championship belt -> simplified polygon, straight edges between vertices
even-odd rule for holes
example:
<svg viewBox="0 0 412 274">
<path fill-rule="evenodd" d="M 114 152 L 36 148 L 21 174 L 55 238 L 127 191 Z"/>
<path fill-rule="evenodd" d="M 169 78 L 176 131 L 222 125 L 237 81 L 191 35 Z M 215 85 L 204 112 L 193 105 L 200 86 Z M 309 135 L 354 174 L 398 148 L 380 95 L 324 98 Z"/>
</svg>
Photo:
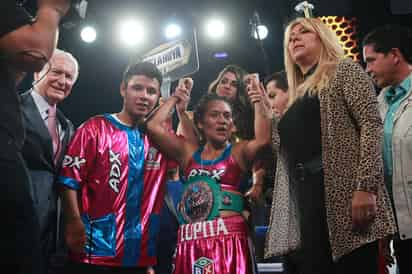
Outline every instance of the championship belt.
<svg viewBox="0 0 412 274">
<path fill-rule="evenodd" d="M 193 176 L 184 184 L 184 188 L 181 200 L 178 206 L 178 216 L 180 224 L 194 223 L 208 220 L 212 220 L 219 216 L 219 210 L 229 210 L 238 212 L 242 212 L 244 205 L 243 196 L 238 194 L 227 191 L 222 191 L 220 184 L 210 177 L 206 176 Z"/>
</svg>

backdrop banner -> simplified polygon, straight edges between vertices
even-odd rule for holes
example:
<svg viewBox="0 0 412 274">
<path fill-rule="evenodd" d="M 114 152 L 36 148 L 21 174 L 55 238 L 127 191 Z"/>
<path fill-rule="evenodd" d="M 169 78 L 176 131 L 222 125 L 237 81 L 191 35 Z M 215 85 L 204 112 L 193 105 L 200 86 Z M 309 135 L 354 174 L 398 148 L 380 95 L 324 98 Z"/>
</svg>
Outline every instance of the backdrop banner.
<svg viewBox="0 0 412 274">
<path fill-rule="evenodd" d="M 164 82 L 162 86 L 162 97 L 167 98 L 170 94 L 171 82 L 187 76 L 191 75 L 199 70 L 199 62 L 196 32 L 194 29 L 193 31 L 185 35 L 180 36 L 177 40 L 167 42 L 154 48 L 142 56 L 142 61 L 147 61 L 155 64 L 162 73 L 164 78 Z"/>
</svg>

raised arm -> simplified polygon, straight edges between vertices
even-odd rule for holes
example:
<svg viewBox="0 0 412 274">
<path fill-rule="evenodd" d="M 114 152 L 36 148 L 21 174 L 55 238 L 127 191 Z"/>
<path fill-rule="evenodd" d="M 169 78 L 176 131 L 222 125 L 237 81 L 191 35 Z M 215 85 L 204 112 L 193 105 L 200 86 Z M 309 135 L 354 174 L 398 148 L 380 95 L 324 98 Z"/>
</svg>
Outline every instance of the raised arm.
<svg viewBox="0 0 412 274">
<path fill-rule="evenodd" d="M 184 136 L 185 140 L 195 145 L 199 145 L 199 135 L 193 123 L 193 117 L 187 112 L 187 108 L 189 100 L 183 101 L 182 100 L 177 103 L 176 108 L 177 115 L 179 119 L 179 122 L 177 130 L 178 135 Z M 184 78 L 179 80 L 178 88 L 183 87 L 187 89 L 190 95 L 193 85 L 193 80 L 190 78 Z"/>
<path fill-rule="evenodd" d="M 162 152 L 166 154 L 169 158 L 173 159 L 179 162 L 180 165 L 184 165 L 189 150 L 187 142 L 181 138 L 179 138 L 175 135 L 170 133 L 168 129 L 163 126 L 171 114 L 173 109 L 177 103 L 181 100 L 187 100 L 188 94 L 187 89 L 177 88 L 174 95 L 168 98 L 149 119 L 147 122 L 147 130 L 149 135 L 157 145 Z"/>
<path fill-rule="evenodd" d="M 199 145 L 199 139 L 198 134 L 194 125 L 193 120 L 189 113 L 187 111 L 181 110 L 177 110 L 177 114 L 179 119 L 179 122 L 177 130 L 177 134 L 183 136 L 184 136 L 185 140 L 195 145 Z"/>
<path fill-rule="evenodd" d="M 256 157 L 257 152 L 265 146 L 270 144 L 271 138 L 271 122 L 272 114 L 270 110 L 265 103 L 264 98 L 265 94 L 263 86 L 259 84 L 255 78 L 252 83 L 248 88 L 248 94 L 251 101 L 254 106 L 254 126 L 255 138 L 251 140 L 246 143 L 243 149 L 243 158 L 247 161 L 245 162 L 253 161 Z"/>
</svg>

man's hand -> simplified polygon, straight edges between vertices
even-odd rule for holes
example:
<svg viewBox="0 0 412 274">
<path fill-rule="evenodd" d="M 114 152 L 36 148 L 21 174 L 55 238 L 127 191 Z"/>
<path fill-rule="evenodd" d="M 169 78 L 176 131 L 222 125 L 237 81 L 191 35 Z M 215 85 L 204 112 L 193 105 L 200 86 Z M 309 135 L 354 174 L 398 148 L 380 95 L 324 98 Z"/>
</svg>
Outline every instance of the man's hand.
<svg viewBox="0 0 412 274">
<path fill-rule="evenodd" d="M 376 206 L 376 195 L 372 193 L 363 191 L 354 191 L 352 199 L 352 228 L 354 231 L 363 232 L 367 230 L 370 224 L 374 221 L 376 214 L 377 209 Z"/>
<path fill-rule="evenodd" d="M 80 217 L 76 217 L 71 219 L 66 222 L 66 230 L 65 235 L 66 243 L 68 247 L 72 252 L 76 253 L 80 253 L 84 252 L 84 249 L 87 239 L 85 228 L 85 227 Z"/>
<path fill-rule="evenodd" d="M 67 13 L 70 7 L 71 1 L 72 0 L 38 0 L 38 9 L 40 10 L 44 8 L 51 8 L 58 12 L 62 18 L 66 13 Z"/>
<path fill-rule="evenodd" d="M 189 104 L 191 91 L 193 87 L 193 80 L 190 78 L 184 78 L 179 80 L 179 83 L 175 90 L 174 96 L 175 95 L 177 96 L 179 100 L 177 104 L 176 105 L 176 110 L 180 113 L 186 111 L 188 104 Z"/>
</svg>

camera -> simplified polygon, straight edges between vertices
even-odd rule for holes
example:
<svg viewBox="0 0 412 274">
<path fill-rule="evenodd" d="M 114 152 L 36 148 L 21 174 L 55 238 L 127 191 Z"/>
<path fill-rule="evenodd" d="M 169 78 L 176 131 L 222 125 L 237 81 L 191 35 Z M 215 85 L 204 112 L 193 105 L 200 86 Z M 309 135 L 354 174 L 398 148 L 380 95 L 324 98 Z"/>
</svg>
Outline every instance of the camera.
<svg viewBox="0 0 412 274">
<path fill-rule="evenodd" d="M 70 8 L 68 12 L 62 19 L 60 23 L 63 27 L 68 29 L 72 28 L 78 24 L 81 20 L 85 19 L 88 3 L 88 1 L 84 0 L 71 0 L 71 4 Z M 17 0 L 16 3 L 17 6 L 24 8 L 28 14 L 28 15 L 32 16 L 33 12 L 34 15 L 37 7 L 37 0 Z"/>
<path fill-rule="evenodd" d="M 87 10 L 88 2 L 85 0 L 72 0 L 71 2 L 71 6 L 68 12 L 64 18 L 62 19 L 61 24 L 64 28 L 70 29 L 77 25 L 77 23 L 84 19 L 85 19 Z"/>
</svg>

